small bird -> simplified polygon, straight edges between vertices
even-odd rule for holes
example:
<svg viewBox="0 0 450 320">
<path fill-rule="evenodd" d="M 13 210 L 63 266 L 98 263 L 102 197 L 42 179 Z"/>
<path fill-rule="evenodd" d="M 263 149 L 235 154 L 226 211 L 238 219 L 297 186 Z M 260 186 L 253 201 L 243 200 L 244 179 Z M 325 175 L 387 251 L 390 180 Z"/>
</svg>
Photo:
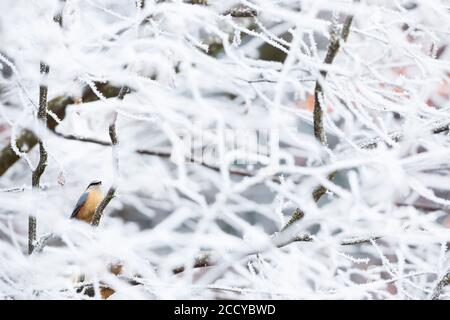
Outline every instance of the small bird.
<svg viewBox="0 0 450 320">
<path fill-rule="evenodd" d="M 103 194 L 101 190 L 101 181 L 92 181 L 88 186 L 85 191 L 80 197 L 72 213 L 70 219 L 74 218 L 85 221 L 89 223 L 92 221 L 95 211 L 97 207 L 103 199 Z"/>
</svg>

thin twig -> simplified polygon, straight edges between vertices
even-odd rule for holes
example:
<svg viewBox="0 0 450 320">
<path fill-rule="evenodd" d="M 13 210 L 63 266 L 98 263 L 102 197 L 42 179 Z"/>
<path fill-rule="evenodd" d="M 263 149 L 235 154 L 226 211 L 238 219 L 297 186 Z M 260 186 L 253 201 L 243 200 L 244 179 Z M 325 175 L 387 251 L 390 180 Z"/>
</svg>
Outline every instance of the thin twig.
<svg viewBox="0 0 450 320">
<path fill-rule="evenodd" d="M 439 298 L 445 286 L 450 285 L 450 268 L 445 275 L 439 280 L 434 288 L 430 297 L 431 300 L 439 300 Z"/>
<path fill-rule="evenodd" d="M 445 120 L 436 121 L 422 129 L 426 132 L 433 134 L 437 134 L 449 131 L 450 127 L 450 119 L 443 119 Z M 365 149 L 374 149 L 383 141 L 381 137 L 376 137 L 360 143 L 358 148 Z M 400 142 L 404 138 L 405 134 L 400 131 L 396 131 L 387 134 L 388 137 L 395 142 Z"/>
<path fill-rule="evenodd" d="M 293 213 L 288 221 L 281 231 L 285 230 L 297 221 L 303 218 L 304 216 L 304 212 L 298 208 L 297 208 Z M 325 187 L 321 185 L 316 188 L 313 191 L 312 195 L 315 202 L 318 202 L 323 195 L 327 192 L 327 188 L 325 188 Z M 332 180 L 333 180 L 337 172 L 335 171 L 328 175 L 327 179 L 331 181 Z"/>
<path fill-rule="evenodd" d="M 290 219 L 282 229 L 281 231 L 283 231 L 287 229 L 289 227 L 295 222 L 302 219 L 304 216 L 305 215 L 303 211 L 298 208 L 297 209 L 296 208 L 292 214 Z"/>
<path fill-rule="evenodd" d="M 381 238 L 381 236 L 371 236 L 369 237 L 356 237 L 342 240 L 340 243 L 340 245 L 346 246 L 347 245 L 354 245 L 367 243 L 371 243 L 371 241 L 373 241 L 377 240 Z"/>
<path fill-rule="evenodd" d="M 269 249 L 274 247 L 281 248 L 295 242 L 313 242 L 315 241 L 313 236 L 308 234 L 303 234 L 290 238 L 280 240 L 280 236 L 284 233 L 282 232 L 274 235 L 271 240 L 272 246 L 269 246 L 262 250 L 254 250 L 244 251 L 241 257 L 254 255 L 259 254 Z M 214 256 L 210 253 L 203 253 L 194 259 L 194 262 L 191 267 L 194 268 L 200 268 L 205 267 L 212 266 L 216 265 L 220 258 Z M 381 238 L 381 236 L 369 236 L 367 237 L 356 237 L 345 239 L 340 241 L 339 244 L 343 246 L 356 245 L 370 243 L 373 241 Z M 178 273 L 182 272 L 186 269 L 183 266 L 173 269 L 173 273 Z M 233 259 L 233 261 L 238 261 L 239 259 L 238 257 L 237 259 Z"/>
<path fill-rule="evenodd" d="M 448 208 L 443 205 L 437 205 L 425 203 L 416 203 L 418 202 L 412 203 L 396 202 L 395 205 L 403 207 L 413 207 L 417 209 L 425 211 L 425 212 L 442 210 L 443 211 L 447 211 L 447 213 L 450 209 L 450 208 Z"/>
<path fill-rule="evenodd" d="M 69 140 L 84 142 L 92 143 L 101 145 L 106 146 L 110 146 L 112 145 L 111 142 L 98 139 L 85 137 L 69 134 L 64 134 L 54 131 L 54 134 L 62 138 Z"/>
<path fill-rule="evenodd" d="M 52 233 L 48 233 L 40 237 L 35 243 L 33 252 L 34 254 L 42 252 L 43 248 L 47 245 L 48 241 L 56 237 L 56 235 Z"/>
<path fill-rule="evenodd" d="M 202 253 L 202 254 L 195 258 L 192 268 L 198 268 L 211 266 L 213 265 L 212 262 L 213 260 L 210 253 Z M 173 273 L 176 274 L 183 272 L 185 269 L 185 267 L 183 265 L 172 270 Z"/>
<path fill-rule="evenodd" d="M 257 12 L 256 10 L 249 7 L 242 6 L 231 9 L 230 11 L 229 11 L 224 14 L 226 15 L 230 14 L 229 15 L 235 18 L 250 18 L 255 17 L 257 16 Z"/>
<path fill-rule="evenodd" d="M 290 244 L 294 242 L 310 242 L 314 241 L 314 239 L 311 235 L 307 234 L 302 234 L 292 238 L 281 241 L 278 241 L 278 236 L 275 236 L 272 240 L 273 244 L 278 248 L 281 248 Z M 256 252 L 259 253 L 261 252 Z"/>
</svg>

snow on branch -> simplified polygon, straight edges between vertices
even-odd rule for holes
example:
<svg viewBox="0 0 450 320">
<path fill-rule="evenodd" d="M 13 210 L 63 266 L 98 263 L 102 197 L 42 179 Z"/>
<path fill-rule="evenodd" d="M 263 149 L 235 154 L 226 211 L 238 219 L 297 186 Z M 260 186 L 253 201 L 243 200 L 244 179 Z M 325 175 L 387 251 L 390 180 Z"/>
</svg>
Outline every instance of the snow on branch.
<svg viewBox="0 0 450 320">
<path fill-rule="evenodd" d="M 0 177 L 21 158 L 14 152 L 10 143 L 0 151 Z M 70 105 L 75 103 L 74 98 L 67 96 L 59 96 L 48 101 L 48 112 L 53 112 L 60 117 L 65 117 L 65 108 Z M 34 133 L 30 130 L 24 129 L 16 139 L 17 148 L 29 151 L 38 143 L 38 139 Z M 102 84 L 101 89 L 104 96 L 109 97 L 117 96 L 119 88 L 106 84 Z M 91 90 L 85 90 L 82 96 L 82 101 L 86 102 L 91 102 L 99 99 L 92 92 Z M 54 130 L 57 124 L 53 119 L 47 119 L 47 125 L 50 130 Z"/>
<path fill-rule="evenodd" d="M 41 131 L 41 127 L 45 127 L 47 122 L 47 95 L 48 93 L 47 78 L 49 71 L 49 66 L 43 62 L 40 62 L 40 72 L 42 76 L 41 83 L 39 87 L 39 107 L 37 117 L 39 124 L 39 128 Z M 39 147 L 39 161 L 36 167 L 32 173 L 32 185 L 33 189 L 39 189 L 40 185 L 40 181 L 41 177 L 44 172 L 47 165 L 48 154 L 45 148 L 44 143 L 41 136 L 38 141 Z M 32 254 L 36 242 L 37 224 L 36 218 L 34 215 L 30 215 L 28 221 L 28 253 Z"/>
<path fill-rule="evenodd" d="M 438 300 L 445 286 L 450 285 L 450 271 L 446 271 L 448 272 L 440 279 L 439 280 L 434 288 L 430 297 L 433 300 Z"/>
<path fill-rule="evenodd" d="M 322 79 L 316 81 L 314 92 L 314 134 L 317 139 L 325 146 L 327 146 L 327 142 L 326 135 L 323 122 L 323 111 L 325 107 L 323 105 L 323 91 L 322 86 L 320 82 L 325 80 L 327 74 L 327 70 L 321 70 L 320 73 Z M 349 14 L 346 18 L 340 33 L 338 31 L 337 25 L 337 21 L 333 21 L 331 28 L 330 40 L 324 61 L 324 64 L 328 65 L 332 64 L 341 46 L 340 42 L 341 40 L 346 41 L 350 32 L 350 28 L 353 20 L 353 16 Z"/>
<path fill-rule="evenodd" d="M 92 221 L 92 226 L 96 227 L 99 225 L 103 212 L 111 200 L 114 198 L 117 187 L 117 176 L 119 173 L 119 166 L 118 149 L 117 151 L 118 144 L 117 131 L 116 133 L 117 112 L 114 112 L 112 121 L 109 126 L 109 135 L 111 140 L 112 150 L 112 158 L 114 174 L 114 178 L 113 182 L 106 195 L 100 203 L 96 209 Z M 118 95 L 118 98 L 121 102 L 130 89 L 126 86 L 122 86 L 122 87 Z"/>
</svg>

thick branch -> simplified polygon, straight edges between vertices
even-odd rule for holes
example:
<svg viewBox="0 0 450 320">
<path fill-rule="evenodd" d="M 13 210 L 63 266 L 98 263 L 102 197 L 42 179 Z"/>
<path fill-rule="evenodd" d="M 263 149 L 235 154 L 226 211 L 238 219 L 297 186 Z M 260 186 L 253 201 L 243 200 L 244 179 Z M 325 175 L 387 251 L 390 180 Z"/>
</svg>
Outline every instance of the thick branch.
<svg viewBox="0 0 450 320">
<path fill-rule="evenodd" d="M 0 176 L 4 174 L 20 157 L 16 154 L 10 144 L 3 148 L 0 152 Z M 32 149 L 38 142 L 36 135 L 30 130 L 24 129 L 15 141 L 17 148 L 21 151 L 27 151 Z"/>
</svg>

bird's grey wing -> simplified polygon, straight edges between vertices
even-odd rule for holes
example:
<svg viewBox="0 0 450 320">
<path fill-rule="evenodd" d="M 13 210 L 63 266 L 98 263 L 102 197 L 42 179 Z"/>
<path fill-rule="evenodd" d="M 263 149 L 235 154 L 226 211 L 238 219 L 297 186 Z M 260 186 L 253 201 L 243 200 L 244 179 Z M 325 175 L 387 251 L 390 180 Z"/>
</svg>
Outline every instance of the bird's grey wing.
<svg viewBox="0 0 450 320">
<path fill-rule="evenodd" d="M 86 192 L 84 192 L 80 197 L 72 213 L 70 219 L 75 218 L 77 214 L 86 201 L 88 197 L 88 193 Z"/>
</svg>

